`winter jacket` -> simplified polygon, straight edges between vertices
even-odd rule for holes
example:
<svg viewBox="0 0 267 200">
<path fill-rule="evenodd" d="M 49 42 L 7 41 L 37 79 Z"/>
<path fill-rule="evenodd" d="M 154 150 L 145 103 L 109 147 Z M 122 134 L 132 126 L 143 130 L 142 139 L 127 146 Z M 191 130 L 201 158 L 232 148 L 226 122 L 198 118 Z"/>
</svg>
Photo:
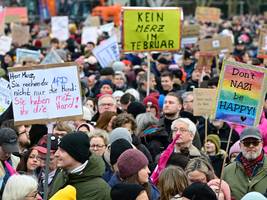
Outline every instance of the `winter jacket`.
<svg viewBox="0 0 267 200">
<path fill-rule="evenodd" d="M 78 200 L 111 200 L 110 193 L 110 188 L 106 182 L 102 178 L 105 168 L 104 162 L 103 162 L 102 158 L 94 155 L 91 155 L 87 164 L 82 171 L 77 173 L 71 174 L 63 170 L 59 173 L 58 173 L 52 186 L 51 185 L 51 190 L 49 194 L 50 197 L 58 191 L 68 185 L 74 186 L 76 190 L 76 196 Z"/>
<path fill-rule="evenodd" d="M 249 192 L 255 191 L 259 192 L 263 194 L 266 190 L 267 184 L 267 158 L 264 154 L 263 162 L 262 160 L 262 164 L 258 169 L 258 170 L 256 174 L 250 178 L 246 175 L 243 167 L 241 163 L 238 158 L 240 154 L 239 155 L 235 161 L 227 166 L 224 170 L 223 176 L 223 180 L 224 180 L 229 184 L 231 191 L 232 198 L 236 200 L 240 200 L 243 196 Z"/>
</svg>

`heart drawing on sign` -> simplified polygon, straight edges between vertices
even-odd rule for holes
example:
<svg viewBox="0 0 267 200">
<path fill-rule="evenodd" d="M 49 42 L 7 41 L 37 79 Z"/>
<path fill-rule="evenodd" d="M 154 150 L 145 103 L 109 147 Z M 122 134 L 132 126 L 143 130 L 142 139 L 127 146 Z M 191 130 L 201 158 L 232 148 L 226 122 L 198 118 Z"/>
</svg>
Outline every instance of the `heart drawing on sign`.
<svg viewBox="0 0 267 200">
<path fill-rule="evenodd" d="M 247 118 L 248 117 L 242 116 L 240 118 L 243 123 Z"/>
</svg>

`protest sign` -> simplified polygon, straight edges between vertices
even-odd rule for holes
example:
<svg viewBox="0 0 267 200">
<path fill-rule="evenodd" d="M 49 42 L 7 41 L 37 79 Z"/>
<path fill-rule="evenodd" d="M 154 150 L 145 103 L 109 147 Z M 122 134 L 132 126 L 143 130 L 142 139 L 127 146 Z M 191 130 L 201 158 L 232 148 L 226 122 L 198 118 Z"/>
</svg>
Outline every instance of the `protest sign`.
<svg viewBox="0 0 267 200">
<path fill-rule="evenodd" d="M 194 116 L 211 116 L 213 113 L 213 108 L 216 101 L 216 89 L 200 88 L 194 88 L 193 91 L 193 112 Z"/>
<path fill-rule="evenodd" d="M 259 43 L 258 53 L 257 57 L 260 58 L 267 58 L 267 29 L 262 29 L 260 30 Z"/>
<path fill-rule="evenodd" d="M 199 47 L 201 52 L 214 52 L 218 54 L 221 53 L 229 53 L 233 52 L 234 47 L 233 46 L 232 40 L 230 36 L 216 36 L 216 37 L 209 39 L 204 39 L 199 41 Z"/>
<path fill-rule="evenodd" d="M 60 41 L 64 41 L 68 39 L 69 37 L 69 30 L 68 25 L 69 21 L 68 16 L 55 16 L 57 17 L 52 17 L 51 21 L 52 27 L 52 36 L 60 40 Z"/>
<path fill-rule="evenodd" d="M 96 27 L 83 27 L 82 32 L 82 44 L 87 44 L 89 42 L 94 42 L 95 44 L 97 43 L 98 33 L 98 28 Z"/>
<path fill-rule="evenodd" d="M 62 63 L 64 62 L 61 58 L 57 53 L 56 51 L 52 49 L 46 56 L 41 63 L 42 64 L 51 64 Z"/>
<path fill-rule="evenodd" d="M 6 7 L 5 9 L 4 7 L 5 23 L 8 23 L 17 22 L 22 23 L 27 23 L 28 21 L 28 15 L 27 8 L 25 7 Z"/>
<path fill-rule="evenodd" d="M 100 17 L 98 16 L 90 16 L 89 20 L 90 22 L 90 26 L 96 26 L 96 27 L 100 26 L 101 22 L 100 24 Z"/>
<path fill-rule="evenodd" d="M 32 50 L 24 49 L 17 48 L 16 51 L 16 62 L 19 63 L 23 63 L 21 62 L 29 60 L 32 61 L 39 62 L 40 60 L 41 53 L 40 51 L 36 51 Z"/>
<path fill-rule="evenodd" d="M 13 44 L 16 44 L 20 46 L 26 44 L 28 44 L 30 37 L 30 30 L 29 26 L 23 26 L 16 24 L 12 24 L 11 27 L 11 32 L 12 40 Z"/>
<path fill-rule="evenodd" d="M 10 50 L 11 46 L 12 40 L 10 37 L 6 36 L 0 36 L 0 55 L 3 55 Z"/>
<path fill-rule="evenodd" d="M 199 35 L 200 27 L 199 25 L 185 25 L 183 26 L 182 37 L 181 46 L 184 47 L 187 45 L 196 44 L 198 40 Z"/>
<path fill-rule="evenodd" d="M 124 52 L 130 52 L 153 51 L 172 51 L 180 49 L 181 31 L 181 21 L 183 14 L 181 9 L 177 7 L 167 8 L 161 8 L 157 7 L 153 8 L 135 7 L 123 7 L 122 16 L 122 47 Z"/>
<path fill-rule="evenodd" d="M 0 116 L 7 110 L 11 103 L 11 92 L 10 88 L 9 83 L 8 81 L 0 77 Z"/>
<path fill-rule="evenodd" d="M 113 32 L 114 24 L 112 21 L 112 23 L 108 23 L 101 26 L 99 28 L 101 32 L 106 32 L 110 35 L 108 36 L 112 36 Z"/>
<path fill-rule="evenodd" d="M 115 36 L 113 36 L 106 40 L 98 46 L 97 47 L 93 49 L 93 53 L 102 67 L 104 68 L 109 66 L 115 61 L 119 61 L 120 59 L 120 54 L 118 45 L 117 40 Z"/>
<path fill-rule="evenodd" d="M 197 7 L 195 13 L 195 17 L 197 21 L 204 22 L 208 22 L 219 23 L 220 19 L 221 11 L 219 8 L 211 7 Z"/>
<path fill-rule="evenodd" d="M 51 47 L 50 46 L 50 43 L 51 39 L 48 35 L 48 37 L 44 37 L 40 39 L 41 43 L 42 43 L 42 47 L 47 48 Z"/>
<path fill-rule="evenodd" d="M 215 56 L 214 54 L 200 53 L 199 56 L 198 61 L 196 66 L 196 70 L 201 71 L 199 72 L 205 71 L 203 72 L 211 73 L 211 67 L 213 63 L 214 58 L 215 60 Z"/>
<path fill-rule="evenodd" d="M 5 14 L 3 10 L 1 10 L 0 13 L 0 34 L 4 34 L 5 22 Z"/>
<path fill-rule="evenodd" d="M 13 111 L 15 123 L 18 124 L 47 123 L 48 121 L 74 119 L 82 116 L 83 112 L 82 107 L 81 93 L 78 69 L 75 63 L 63 63 L 61 64 L 43 65 L 27 67 L 8 68 L 9 72 L 10 85 L 12 92 Z"/>
<path fill-rule="evenodd" d="M 238 124 L 249 126 L 257 126 L 259 122 L 260 117 L 263 105 L 263 101 L 265 93 L 266 93 L 267 73 L 266 69 L 245 64 L 236 62 L 224 61 L 221 72 L 220 77 L 218 88 L 216 108 L 215 114 L 215 118 L 221 120 Z"/>
</svg>

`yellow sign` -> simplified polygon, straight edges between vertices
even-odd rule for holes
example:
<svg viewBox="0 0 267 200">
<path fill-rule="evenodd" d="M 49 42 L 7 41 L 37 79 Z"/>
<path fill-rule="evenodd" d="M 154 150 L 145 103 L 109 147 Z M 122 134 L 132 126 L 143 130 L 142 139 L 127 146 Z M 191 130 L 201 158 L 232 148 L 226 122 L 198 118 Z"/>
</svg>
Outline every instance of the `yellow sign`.
<svg viewBox="0 0 267 200">
<path fill-rule="evenodd" d="M 136 8 L 123 7 L 122 32 L 122 36 L 123 51 L 128 52 L 153 51 L 172 51 L 180 49 L 181 29 L 181 23 L 182 9 L 177 7 L 173 8 L 143 8 L 134 7 Z"/>
</svg>

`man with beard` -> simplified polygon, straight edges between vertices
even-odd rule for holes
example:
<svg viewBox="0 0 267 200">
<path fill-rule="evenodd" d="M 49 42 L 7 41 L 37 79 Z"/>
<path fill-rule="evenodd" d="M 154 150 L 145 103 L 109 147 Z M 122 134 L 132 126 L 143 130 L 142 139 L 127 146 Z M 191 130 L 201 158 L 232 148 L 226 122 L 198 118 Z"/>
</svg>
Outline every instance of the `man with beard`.
<svg viewBox="0 0 267 200">
<path fill-rule="evenodd" d="M 180 96 L 173 92 L 171 92 L 166 95 L 163 106 L 163 112 L 164 116 L 160 118 L 159 124 L 162 128 L 163 126 L 165 130 L 168 134 L 169 136 L 169 143 L 171 140 L 171 125 L 173 121 L 179 117 L 180 112 L 182 108 L 182 100 Z"/>
<path fill-rule="evenodd" d="M 251 127 L 244 129 L 240 136 L 240 147 L 241 151 L 234 162 L 228 165 L 224 170 L 223 175 L 223 179 L 230 185 L 231 191 L 232 199 L 238 200 L 242 198 L 245 194 L 252 191 L 256 191 L 262 193 L 266 192 L 267 178 L 267 159 L 265 154 L 264 156 L 263 147 L 262 136 L 258 128 Z"/>
</svg>

